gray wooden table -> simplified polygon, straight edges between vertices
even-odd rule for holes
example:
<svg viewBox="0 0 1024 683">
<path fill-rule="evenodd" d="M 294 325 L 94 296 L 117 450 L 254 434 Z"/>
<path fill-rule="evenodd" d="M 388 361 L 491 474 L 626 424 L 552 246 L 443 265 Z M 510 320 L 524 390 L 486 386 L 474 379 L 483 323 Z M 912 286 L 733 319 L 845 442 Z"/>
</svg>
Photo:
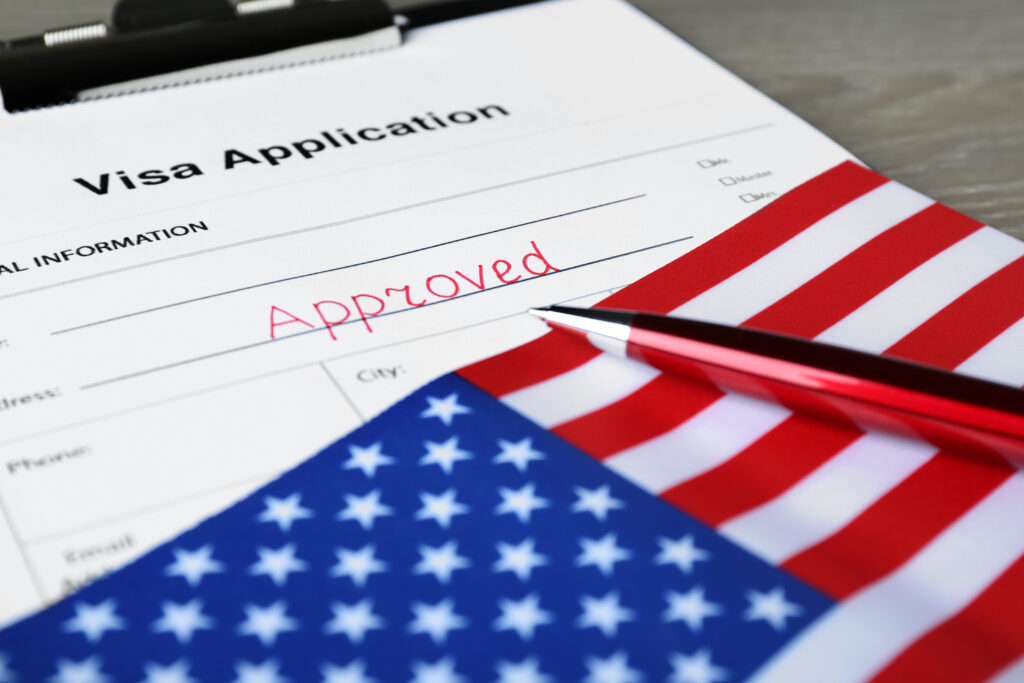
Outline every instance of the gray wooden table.
<svg viewBox="0 0 1024 683">
<path fill-rule="evenodd" d="M 875 169 L 976 218 L 1024 239 L 1024 39 L 1024 0 L 684 0 L 632 0 L 639 6 L 691 43 L 835 139 Z M 37 32 L 49 27 L 106 17 L 113 0 L 0 0 L 0 34 L 6 37 Z"/>
</svg>

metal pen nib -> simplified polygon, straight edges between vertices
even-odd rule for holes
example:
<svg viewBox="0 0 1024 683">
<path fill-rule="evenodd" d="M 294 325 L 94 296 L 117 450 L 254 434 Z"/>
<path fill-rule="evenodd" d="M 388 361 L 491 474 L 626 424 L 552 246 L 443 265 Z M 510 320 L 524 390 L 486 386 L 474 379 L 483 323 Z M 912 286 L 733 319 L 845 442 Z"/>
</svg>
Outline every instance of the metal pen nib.
<svg viewBox="0 0 1024 683">
<path fill-rule="evenodd" d="M 624 356 L 634 314 L 629 312 L 610 310 L 598 310 L 561 306 L 550 306 L 530 309 L 528 312 L 544 321 L 551 327 L 583 336 L 593 345 L 606 351 Z"/>
</svg>

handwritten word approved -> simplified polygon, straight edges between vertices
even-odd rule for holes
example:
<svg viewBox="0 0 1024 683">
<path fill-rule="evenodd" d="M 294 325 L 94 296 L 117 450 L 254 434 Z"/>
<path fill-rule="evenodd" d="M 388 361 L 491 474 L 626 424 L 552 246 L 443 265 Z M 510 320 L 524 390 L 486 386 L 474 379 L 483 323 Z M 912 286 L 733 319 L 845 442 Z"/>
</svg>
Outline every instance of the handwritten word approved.
<svg viewBox="0 0 1024 683">
<path fill-rule="evenodd" d="M 308 320 L 275 305 L 270 307 L 270 338 L 277 338 L 278 328 L 297 324 L 312 329 L 325 328 L 333 340 L 338 340 L 333 328 L 359 319 L 369 333 L 373 333 L 371 319 L 389 310 L 395 311 L 409 307 L 414 308 L 478 291 L 512 284 L 524 278 L 539 277 L 559 270 L 548 261 L 534 241 L 530 241 L 531 250 L 514 262 L 504 259 L 496 259 L 489 263 L 478 263 L 471 269 L 435 274 L 426 277 L 423 281 L 398 287 L 385 287 L 380 295 L 366 292 L 346 296 L 339 300 L 322 300 L 311 304 L 312 312 Z"/>
</svg>

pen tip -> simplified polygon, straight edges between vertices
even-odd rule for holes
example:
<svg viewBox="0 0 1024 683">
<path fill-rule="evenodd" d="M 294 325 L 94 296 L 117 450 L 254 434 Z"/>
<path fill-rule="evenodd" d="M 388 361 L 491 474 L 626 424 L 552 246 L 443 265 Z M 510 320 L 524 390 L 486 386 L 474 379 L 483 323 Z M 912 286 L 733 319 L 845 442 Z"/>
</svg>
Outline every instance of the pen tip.
<svg viewBox="0 0 1024 683">
<path fill-rule="evenodd" d="M 546 321 L 548 318 L 548 308 L 532 308 L 528 310 L 528 313 L 536 317 Z"/>
</svg>

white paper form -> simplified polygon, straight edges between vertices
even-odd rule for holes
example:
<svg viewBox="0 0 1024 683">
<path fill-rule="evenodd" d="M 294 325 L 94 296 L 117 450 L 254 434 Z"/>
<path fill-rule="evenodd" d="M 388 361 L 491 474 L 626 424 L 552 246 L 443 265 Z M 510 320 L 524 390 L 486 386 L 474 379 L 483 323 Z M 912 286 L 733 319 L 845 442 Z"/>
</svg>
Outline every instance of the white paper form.
<svg viewBox="0 0 1024 683">
<path fill-rule="evenodd" d="M 50 601 L 166 539 L 318 450 L 433 376 L 527 341 L 545 330 L 523 313 L 529 307 L 564 301 L 590 302 L 692 249 L 789 189 L 848 158 L 847 152 L 619 0 L 556 0 L 419 30 L 395 50 L 291 69 L 0 118 L 0 520 L 0 619 L 8 619 Z"/>
</svg>

